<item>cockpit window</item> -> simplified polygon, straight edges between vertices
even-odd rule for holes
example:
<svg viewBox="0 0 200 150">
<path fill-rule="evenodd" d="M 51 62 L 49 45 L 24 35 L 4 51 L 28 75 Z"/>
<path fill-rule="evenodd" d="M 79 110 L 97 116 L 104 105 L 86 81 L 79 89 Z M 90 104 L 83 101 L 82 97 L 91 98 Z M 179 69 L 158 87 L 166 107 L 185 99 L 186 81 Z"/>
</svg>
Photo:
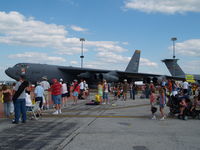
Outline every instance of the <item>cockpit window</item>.
<svg viewBox="0 0 200 150">
<path fill-rule="evenodd" d="M 13 67 L 22 68 L 28 68 L 30 67 L 26 64 L 17 64 Z"/>
</svg>

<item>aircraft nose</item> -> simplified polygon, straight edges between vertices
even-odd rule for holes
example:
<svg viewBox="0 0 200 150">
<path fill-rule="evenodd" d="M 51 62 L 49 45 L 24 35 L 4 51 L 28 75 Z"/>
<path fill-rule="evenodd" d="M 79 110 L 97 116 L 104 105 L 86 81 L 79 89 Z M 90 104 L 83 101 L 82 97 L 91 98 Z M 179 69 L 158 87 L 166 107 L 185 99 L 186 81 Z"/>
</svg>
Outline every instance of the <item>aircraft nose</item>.
<svg viewBox="0 0 200 150">
<path fill-rule="evenodd" d="M 7 75 L 12 78 L 14 74 L 14 70 L 10 67 L 9 68 L 5 70 L 6 75 Z"/>
</svg>

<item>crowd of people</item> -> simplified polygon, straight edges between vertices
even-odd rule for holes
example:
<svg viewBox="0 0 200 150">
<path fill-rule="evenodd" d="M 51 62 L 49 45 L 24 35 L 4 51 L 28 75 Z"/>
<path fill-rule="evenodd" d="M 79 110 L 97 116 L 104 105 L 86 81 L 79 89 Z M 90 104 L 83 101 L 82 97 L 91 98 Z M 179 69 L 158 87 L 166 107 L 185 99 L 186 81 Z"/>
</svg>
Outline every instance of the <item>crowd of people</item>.
<svg viewBox="0 0 200 150">
<path fill-rule="evenodd" d="M 67 101 L 70 96 L 73 98 L 73 104 L 77 104 L 77 100 L 80 99 L 84 99 L 88 96 L 89 92 L 88 84 L 87 84 L 85 80 L 81 80 L 79 84 L 77 80 L 75 80 L 71 83 L 66 83 L 68 82 L 63 81 L 63 79 L 57 80 L 59 79 L 52 79 L 52 84 L 49 83 L 47 77 L 42 77 L 42 81 L 38 81 L 36 85 L 30 85 L 26 80 L 24 75 L 21 75 L 19 79 L 19 80 L 10 87 L 7 86 L 9 85 L 3 85 L 0 94 L 1 92 L 1 96 L 4 106 L 4 115 L 9 118 L 10 118 L 13 113 L 14 115 L 14 119 L 11 123 L 18 124 L 20 120 L 23 122 L 21 123 L 26 123 L 26 111 L 32 108 L 33 104 L 37 102 L 39 103 L 40 111 L 37 115 L 39 118 L 42 114 L 42 110 L 53 108 L 55 109 L 55 112 L 53 112 L 53 115 L 57 115 L 62 113 L 61 109 L 67 106 Z M 20 118 L 21 115 L 21 119 Z"/>
<path fill-rule="evenodd" d="M 156 119 L 156 115 L 155 114 L 157 110 L 156 104 L 159 104 L 160 111 L 161 115 L 161 119 L 159 120 L 164 120 L 166 115 L 165 116 L 164 109 L 166 104 L 169 108 L 169 115 L 172 116 L 176 116 L 180 119 L 186 120 L 190 115 L 193 118 L 199 117 L 197 118 L 200 119 L 200 88 L 198 84 L 194 83 L 192 84 L 187 82 L 186 80 L 182 82 L 177 82 L 173 80 L 163 80 L 160 85 L 156 87 L 152 86 L 150 87 L 149 85 L 150 95 L 150 100 L 152 116 L 152 119 Z M 158 94 L 155 93 L 156 90 L 159 90 Z"/>
<path fill-rule="evenodd" d="M 96 100 L 88 103 L 89 104 L 108 104 L 108 106 L 111 102 L 111 98 L 110 94 L 112 94 L 114 98 L 113 100 L 120 100 L 125 101 L 129 98 L 135 100 L 136 95 L 140 94 L 139 98 L 143 98 L 150 99 L 151 111 L 152 115 L 152 119 L 156 119 L 157 106 L 158 104 L 161 116 L 160 120 L 164 120 L 166 115 L 164 111 L 165 105 L 169 106 L 170 115 L 177 115 L 178 118 L 185 119 L 190 115 L 194 118 L 200 114 L 200 87 L 196 84 L 191 84 L 186 81 L 182 82 L 171 80 L 163 80 L 159 83 L 150 83 L 142 85 L 136 85 L 135 82 L 128 82 L 125 78 L 123 82 L 115 83 L 108 83 L 105 79 L 101 82 L 100 80 L 97 86 Z M 42 77 L 41 81 L 38 81 L 35 86 L 31 85 L 25 80 L 25 76 L 21 74 L 19 81 L 10 88 L 9 89 L 7 85 L 3 85 L 1 92 L 3 96 L 4 108 L 4 113 L 6 117 L 10 117 L 14 113 L 14 118 L 13 123 L 18 125 L 21 116 L 22 123 L 26 123 L 26 111 L 32 107 L 35 102 L 39 102 L 40 111 L 37 115 L 39 118 L 42 114 L 42 110 L 53 108 L 55 109 L 52 115 L 57 115 L 62 113 L 62 108 L 67 107 L 68 103 L 68 98 L 71 97 L 73 101 L 73 105 L 77 105 L 78 99 L 85 99 L 89 94 L 89 90 L 88 85 L 85 80 L 80 79 L 80 83 L 75 79 L 72 83 L 68 83 L 62 79 L 52 79 L 52 84 L 49 83 L 47 77 Z"/>
</svg>

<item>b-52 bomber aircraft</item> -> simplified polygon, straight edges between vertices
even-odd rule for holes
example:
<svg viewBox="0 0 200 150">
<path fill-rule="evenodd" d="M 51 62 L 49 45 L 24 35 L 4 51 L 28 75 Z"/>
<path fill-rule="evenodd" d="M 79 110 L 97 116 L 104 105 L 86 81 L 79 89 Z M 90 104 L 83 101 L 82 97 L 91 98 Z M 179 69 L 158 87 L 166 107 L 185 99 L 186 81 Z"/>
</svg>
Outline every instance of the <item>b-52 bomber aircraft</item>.
<svg viewBox="0 0 200 150">
<path fill-rule="evenodd" d="M 61 78 L 65 81 L 69 82 L 74 80 L 75 79 L 84 79 L 89 83 L 96 83 L 101 80 L 104 79 L 108 81 L 109 82 L 115 82 L 122 81 L 126 78 L 129 82 L 132 81 L 139 81 L 150 82 L 152 79 L 155 83 L 161 77 L 163 77 L 161 75 L 142 73 L 138 73 L 139 64 L 141 51 L 136 49 L 125 71 L 110 70 L 96 69 L 85 68 L 66 66 L 61 66 L 44 64 L 28 63 L 19 63 L 14 66 L 9 68 L 5 70 L 5 73 L 10 77 L 16 80 L 18 79 L 21 74 L 25 75 L 27 80 L 32 83 L 36 83 L 37 81 L 41 81 L 42 77 L 46 76 L 49 80 L 51 83 L 51 79 L 55 78 L 59 79 Z M 164 77 L 171 78 L 170 76 L 166 76 Z"/>
</svg>

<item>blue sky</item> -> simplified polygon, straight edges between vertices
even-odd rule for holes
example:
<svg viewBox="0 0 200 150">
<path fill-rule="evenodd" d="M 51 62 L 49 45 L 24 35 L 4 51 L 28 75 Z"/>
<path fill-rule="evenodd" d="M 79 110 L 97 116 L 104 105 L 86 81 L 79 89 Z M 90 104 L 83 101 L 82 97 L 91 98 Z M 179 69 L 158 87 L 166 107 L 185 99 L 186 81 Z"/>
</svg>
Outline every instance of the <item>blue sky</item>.
<svg viewBox="0 0 200 150">
<path fill-rule="evenodd" d="M 4 73 L 5 69 L 14 65 L 20 62 L 29 62 L 51 64 L 67 66 L 80 66 L 81 43 L 79 39 L 83 37 L 87 40 L 84 43 L 84 67 L 105 69 L 118 70 L 125 70 L 126 67 L 135 49 L 141 50 L 141 56 L 139 72 L 148 73 L 153 73 L 165 75 L 170 75 L 165 66 L 160 60 L 166 58 L 172 58 L 172 37 L 177 37 L 176 46 L 176 57 L 180 59 L 179 64 L 186 73 L 193 73 L 200 74 L 200 9 L 200 4 L 199 0 L 141 0 L 19 0 L 15 1 L 11 0 L 0 0 L 0 49 L 1 53 L 0 66 L 0 80 L 11 80 Z"/>
</svg>

